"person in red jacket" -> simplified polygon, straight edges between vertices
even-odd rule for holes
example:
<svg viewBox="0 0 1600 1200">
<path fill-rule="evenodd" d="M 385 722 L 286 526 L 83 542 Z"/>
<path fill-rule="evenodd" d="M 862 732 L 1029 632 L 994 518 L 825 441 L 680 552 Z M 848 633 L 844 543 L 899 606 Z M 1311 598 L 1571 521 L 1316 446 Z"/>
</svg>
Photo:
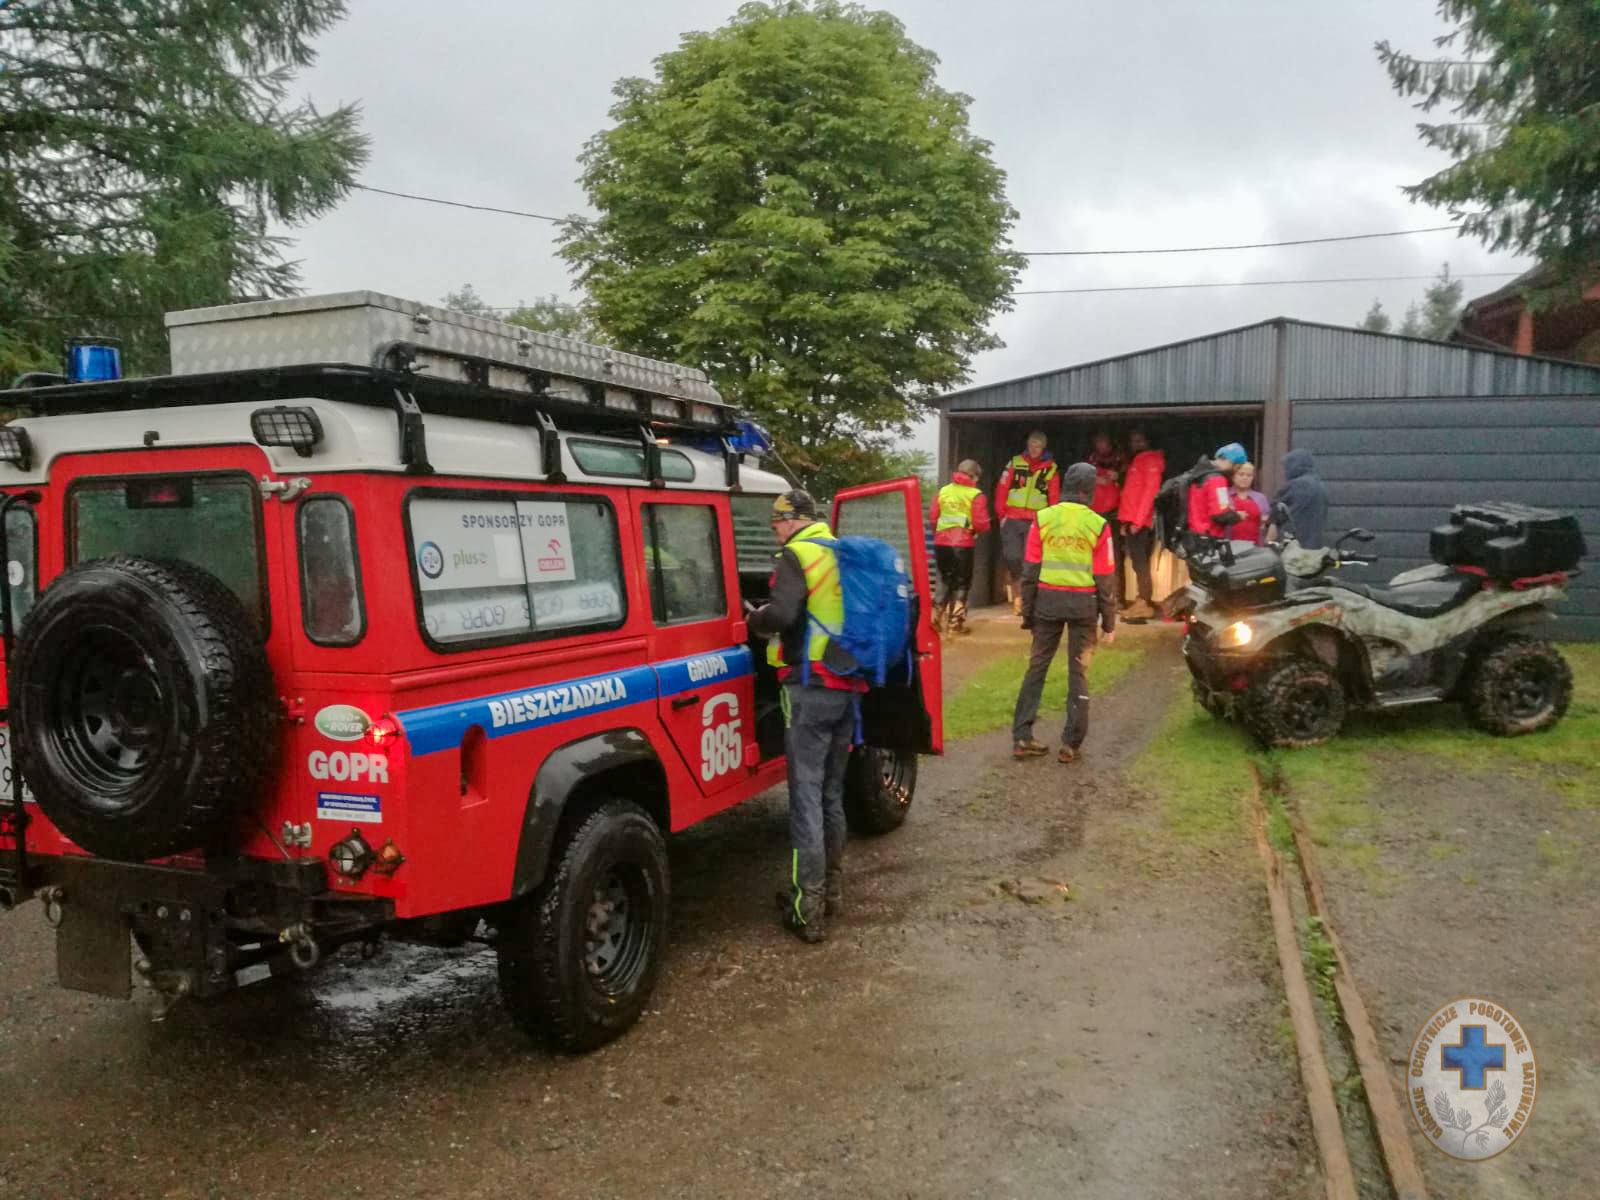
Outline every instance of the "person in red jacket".
<svg viewBox="0 0 1600 1200">
<path fill-rule="evenodd" d="M 1039 511 L 1060 502 L 1060 479 L 1057 466 L 1046 449 L 1047 439 L 1043 432 L 1035 430 L 1028 435 L 1026 453 L 1014 456 L 1000 475 L 995 494 L 995 507 L 1001 518 L 1001 549 L 1011 579 L 1007 587 L 1014 612 L 1020 615 L 1022 608 L 1022 583 L 1026 543 Z"/>
<path fill-rule="evenodd" d="M 1132 562 L 1138 591 L 1137 600 L 1128 606 L 1126 614 L 1130 620 L 1147 620 L 1155 614 L 1152 591 L 1151 560 L 1154 547 L 1153 513 L 1155 496 L 1161 485 L 1165 469 L 1165 456 L 1161 450 L 1151 448 L 1144 431 L 1136 430 L 1129 435 L 1129 447 L 1132 457 L 1122 489 L 1116 517 L 1122 531 L 1124 552 Z"/>
<path fill-rule="evenodd" d="M 1093 435 L 1090 451 L 1085 460 L 1096 468 L 1096 483 L 1090 503 L 1091 509 L 1105 519 L 1112 536 L 1116 569 L 1113 589 L 1119 608 L 1124 605 L 1125 592 L 1123 578 L 1124 546 L 1122 530 L 1116 516 L 1120 500 L 1121 482 L 1125 461 L 1123 454 L 1114 444 L 1109 434 L 1103 431 Z"/>
<path fill-rule="evenodd" d="M 930 506 L 929 519 L 934 531 L 935 556 L 940 579 L 940 593 L 934 609 L 934 628 L 960 636 L 966 634 L 967 597 L 972 578 L 976 535 L 989 531 L 991 523 L 986 499 L 977 485 L 981 467 L 975 460 L 965 459 L 951 475 L 950 482 L 938 491 Z"/>
<path fill-rule="evenodd" d="M 1229 530 L 1241 517 L 1232 505 L 1231 478 L 1235 469 L 1249 459 L 1247 453 L 1240 443 L 1231 443 L 1218 449 L 1212 457 L 1210 469 L 1200 474 L 1190 486 L 1188 494 L 1188 529 L 1191 534 L 1215 538 L 1227 538 Z"/>
</svg>

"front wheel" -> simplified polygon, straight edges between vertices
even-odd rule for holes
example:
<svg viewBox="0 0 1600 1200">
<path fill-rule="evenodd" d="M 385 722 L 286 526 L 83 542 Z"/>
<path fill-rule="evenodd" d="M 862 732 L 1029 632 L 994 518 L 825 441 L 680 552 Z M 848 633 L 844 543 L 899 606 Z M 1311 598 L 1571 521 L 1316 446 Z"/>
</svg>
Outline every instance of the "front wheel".
<svg viewBox="0 0 1600 1200">
<path fill-rule="evenodd" d="M 916 786 L 918 759 L 913 752 L 858 745 L 850 755 L 845 782 L 844 806 L 847 825 L 854 833 L 875 835 L 890 832 L 903 824 L 910 807 Z"/>
<path fill-rule="evenodd" d="M 1498 736 L 1512 736 L 1539 731 L 1554 725 L 1565 713 L 1571 700 L 1572 678 L 1570 668 L 1558 650 L 1545 640 L 1514 634 L 1500 638 L 1470 666 L 1462 701 L 1469 720 L 1475 727 Z"/>
<path fill-rule="evenodd" d="M 640 807 L 627 801 L 615 799 L 604 801 L 565 834 L 545 881 L 520 901 L 497 945 L 500 991 L 513 1020 L 523 1031 L 569 1053 L 592 1050 L 621 1034 L 637 1020 L 649 1002 L 665 950 L 669 901 L 669 868 L 661 830 Z"/>
<path fill-rule="evenodd" d="M 1344 691 L 1332 669 L 1317 659 L 1296 657 L 1279 660 L 1267 666 L 1252 686 L 1247 704 L 1248 722 L 1253 732 L 1267 747 L 1304 748 L 1324 743 L 1338 733 L 1346 716 L 1347 704 Z"/>
</svg>

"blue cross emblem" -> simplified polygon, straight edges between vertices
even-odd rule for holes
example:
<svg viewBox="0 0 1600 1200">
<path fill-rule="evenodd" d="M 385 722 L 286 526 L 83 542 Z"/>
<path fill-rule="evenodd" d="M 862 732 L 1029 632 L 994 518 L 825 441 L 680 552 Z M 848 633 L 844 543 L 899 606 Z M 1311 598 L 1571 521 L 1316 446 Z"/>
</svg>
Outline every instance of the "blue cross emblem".
<svg viewBox="0 0 1600 1200">
<path fill-rule="evenodd" d="M 1463 1025 L 1460 1031 L 1460 1041 L 1455 1045 L 1441 1045 L 1441 1065 L 1444 1070 L 1458 1070 L 1461 1088 L 1479 1090 L 1485 1088 L 1487 1070 L 1505 1070 L 1505 1044 L 1486 1044 L 1486 1027 L 1482 1025 Z"/>
</svg>

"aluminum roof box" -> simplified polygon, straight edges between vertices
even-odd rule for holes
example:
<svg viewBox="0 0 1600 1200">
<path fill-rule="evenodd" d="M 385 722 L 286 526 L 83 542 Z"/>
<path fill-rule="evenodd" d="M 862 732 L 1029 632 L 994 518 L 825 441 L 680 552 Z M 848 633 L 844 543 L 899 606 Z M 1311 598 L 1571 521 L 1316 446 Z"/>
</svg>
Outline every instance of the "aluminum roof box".
<svg viewBox="0 0 1600 1200">
<path fill-rule="evenodd" d="M 705 375 L 699 370 L 370 291 L 266 300 L 166 313 L 174 376 L 318 363 L 388 366 L 387 352 L 398 344 L 405 345 L 414 367 L 432 377 L 478 383 L 511 390 L 528 390 L 530 371 L 548 375 L 548 391 L 578 400 L 597 397 L 587 385 L 604 385 L 606 407 L 633 408 L 638 394 L 727 408 Z M 495 363 L 482 378 L 482 360 Z"/>
</svg>

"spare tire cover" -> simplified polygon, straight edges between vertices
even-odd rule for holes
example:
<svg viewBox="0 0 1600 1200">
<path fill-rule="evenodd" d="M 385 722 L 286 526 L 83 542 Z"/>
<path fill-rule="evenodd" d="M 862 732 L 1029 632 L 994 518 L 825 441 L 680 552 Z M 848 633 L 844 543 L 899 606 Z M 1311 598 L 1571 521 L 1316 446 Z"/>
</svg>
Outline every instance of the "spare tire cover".
<svg viewBox="0 0 1600 1200">
<path fill-rule="evenodd" d="M 241 814 L 257 801 L 273 761 L 276 725 L 274 687 L 260 632 L 236 596 L 214 576 L 187 562 L 115 555 L 78 565 L 59 575 L 38 599 L 20 630 L 12 679 L 14 741 L 25 777 L 44 814 L 71 840 L 94 854 L 133 862 L 199 848 L 219 849 Z"/>
</svg>

